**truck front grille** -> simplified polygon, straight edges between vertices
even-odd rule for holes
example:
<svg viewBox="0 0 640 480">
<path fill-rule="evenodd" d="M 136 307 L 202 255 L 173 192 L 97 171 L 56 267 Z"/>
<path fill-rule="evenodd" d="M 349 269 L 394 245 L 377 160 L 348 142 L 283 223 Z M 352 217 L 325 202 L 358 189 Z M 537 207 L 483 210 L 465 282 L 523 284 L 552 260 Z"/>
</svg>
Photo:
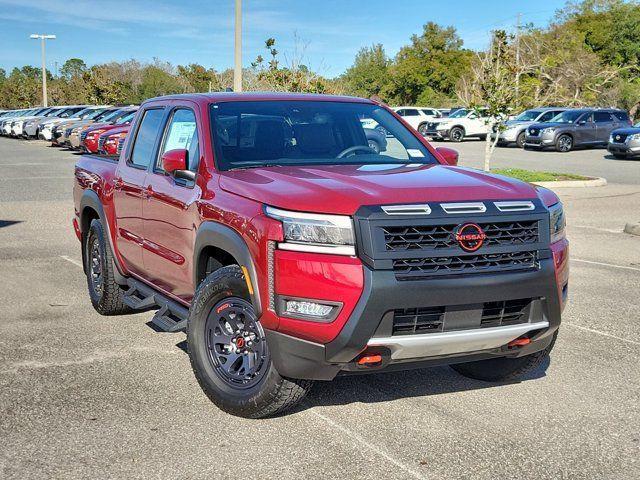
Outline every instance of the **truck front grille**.
<svg viewBox="0 0 640 480">
<path fill-rule="evenodd" d="M 437 257 L 399 259 L 393 260 L 393 269 L 398 280 L 407 280 L 438 275 L 445 275 L 488 272 L 532 269 L 537 267 L 536 251 L 521 251 L 502 253 L 461 255 Z"/>
<path fill-rule="evenodd" d="M 457 243 L 454 233 L 459 224 L 454 224 L 423 226 L 405 226 L 383 227 L 386 251 L 399 251 L 443 249 L 455 247 Z M 529 221 L 478 223 L 487 236 L 484 245 L 489 246 L 497 246 L 531 244 L 538 242 L 538 220 Z"/>
<path fill-rule="evenodd" d="M 530 306 L 534 298 L 520 299 L 465 305 L 407 308 L 394 310 L 393 314 L 392 335 L 403 335 L 426 334 L 468 329 L 498 327 L 525 323 L 529 321 Z"/>
</svg>

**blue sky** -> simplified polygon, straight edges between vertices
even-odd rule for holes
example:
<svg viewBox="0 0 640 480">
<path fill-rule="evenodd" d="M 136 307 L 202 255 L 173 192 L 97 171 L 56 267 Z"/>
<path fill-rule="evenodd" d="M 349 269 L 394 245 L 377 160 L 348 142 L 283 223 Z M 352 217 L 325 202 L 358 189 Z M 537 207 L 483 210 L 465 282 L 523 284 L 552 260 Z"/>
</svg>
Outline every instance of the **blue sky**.
<svg viewBox="0 0 640 480">
<path fill-rule="evenodd" d="M 39 43 L 28 38 L 31 33 L 57 34 L 58 39 L 47 43 L 48 68 L 53 69 L 56 61 L 61 65 L 67 58 L 78 57 L 90 64 L 131 59 L 150 61 L 154 57 L 176 64 L 198 63 L 221 70 L 233 63 L 233 22 L 234 0 L 104 0 L 96 1 L 74 0 L 0 0 L 0 67 L 6 70 L 26 64 L 40 65 Z M 566 0 L 511 1 L 481 0 L 433 1 L 379 0 L 243 0 L 244 18 L 243 63 L 248 66 L 263 49 L 264 40 L 270 36 L 277 38 L 279 50 L 288 58 L 293 58 L 296 45 L 304 51 L 305 63 L 324 75 L 333 76 L 342 73 L 352 62 L 357 51 L 363 46 L 381 42 L 389 55 L 394 55 L 413 33 L 419 33 L 424 23 L 431 21 L 455 27 L 468 48 L 481 49 L 487 44 L 489 30 L 497 28 L 514 28 L 517 12 L 522 13 L 522 21 L 544 26 Z"/>
</svg>

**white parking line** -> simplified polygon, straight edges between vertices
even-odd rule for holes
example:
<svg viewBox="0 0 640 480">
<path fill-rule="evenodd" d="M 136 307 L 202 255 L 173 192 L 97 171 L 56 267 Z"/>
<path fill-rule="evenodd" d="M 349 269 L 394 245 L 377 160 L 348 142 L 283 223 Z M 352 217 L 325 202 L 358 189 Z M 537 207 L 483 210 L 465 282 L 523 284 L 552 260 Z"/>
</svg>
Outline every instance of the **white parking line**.
<svg viewBox="0 0 640 480">
<path fill-rule="evenodd" d="M 640 342 L 617 336 L 610 334 L 597 330 L 567 322 L 563 322 L 562 325 L 567 325 L 579 329 L 592 333 L 607 337 L 612 338 L 616 340 L 628 343 L 635 345 L 640 345 Z"/>
<path fill-rule="evenodd" d="M 419 472 L 413 469 L 391 456 L 378 446 L 370 443 L 361 436 L 326 416 L 313 409 L 312 405 L 308 405 L 311 407 L 308 411 L 320 418 L 334 429 L 350 437 L 358 447 L 365 447 L 402 470 L 411 476 L 415 478 L 423 480 L 427 478 Z"/>
<path fill-rule="evenodd" d="M 636 271 L 640 272 L 640 268 L 626 266 L 606 263 L 602 262 L 592 261 L 582 259 L 572 258 L 571 257 L 571 261 L 572 261 L 589 264 L 604 266 L 621 269 Z"/>
<path fill-rule="evenodd" d="M 81 268 L 84 268 L 81 262 L 78 261 L 70 257 L 64 255 L 60 255 L 60 259 L 61 258 Z"/>
</svg>

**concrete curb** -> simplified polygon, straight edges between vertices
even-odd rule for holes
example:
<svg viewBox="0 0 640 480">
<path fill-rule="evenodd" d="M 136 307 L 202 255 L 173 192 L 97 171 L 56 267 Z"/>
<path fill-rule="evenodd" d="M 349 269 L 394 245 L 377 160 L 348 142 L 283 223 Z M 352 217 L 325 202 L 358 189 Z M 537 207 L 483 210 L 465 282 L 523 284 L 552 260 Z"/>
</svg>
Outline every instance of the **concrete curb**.
<svg viewBox="0 0 640 480">
<path fill-rule="evenodd" d="M 587 180 L 577 180 L 555 181 L 533 182 L 533 184 L 544 187 L 549 188 L 572 188 L 595 187 L 599 187 L 607 185 L 607 179 L 600 177 L 594 177 Z"/>
<path fill-rule="evenodd" d="M 640 236 L 640 223 L 627 223 L 625 226 L 624 231 L 625 233 L 633 235 Z"/>
</svg>

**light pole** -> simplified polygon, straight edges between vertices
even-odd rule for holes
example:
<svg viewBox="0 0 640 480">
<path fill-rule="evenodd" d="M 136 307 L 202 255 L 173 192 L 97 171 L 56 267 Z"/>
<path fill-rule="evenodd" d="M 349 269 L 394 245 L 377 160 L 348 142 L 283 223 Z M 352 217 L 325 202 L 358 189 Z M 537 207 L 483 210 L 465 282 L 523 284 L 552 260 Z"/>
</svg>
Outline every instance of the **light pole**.
<svg viewBox="0 0 640 480">
<path fill-rule="evenodd" d="M 45 50 L 45 41 L 49 39 L 56 39 L 56 35 L 37 34 L 29 35 L 31 39 L 41 39 L 42 63 L 42 84 L 43 104 L 44 108 L 48 106 L 47 95 L 46 71 Z"/>
<path fill-rule="evenodd" d="M 233 88 L 235 92 L 242 92 L 242 0 L 235 0 L 235 33 L 234 56 L 234 86 Z"/>
</svg>

